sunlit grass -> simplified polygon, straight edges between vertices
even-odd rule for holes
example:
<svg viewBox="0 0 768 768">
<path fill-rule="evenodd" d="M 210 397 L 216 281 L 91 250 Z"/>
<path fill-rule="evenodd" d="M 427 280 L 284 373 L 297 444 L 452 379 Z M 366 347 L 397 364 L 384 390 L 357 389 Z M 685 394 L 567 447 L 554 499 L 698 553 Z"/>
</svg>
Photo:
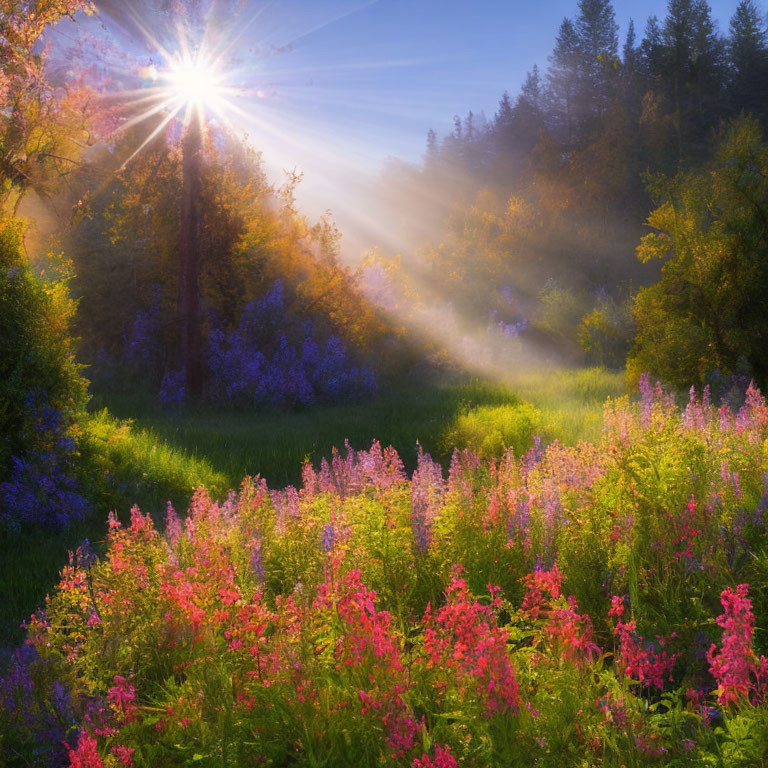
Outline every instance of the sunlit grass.
<svg viewBox="0 0 768 768">
<path fill-rule="evenodd" d="M 520 402 L 515 394 L 506 387 L 478 382 L 458 386 L 422 387 L 389 392 L 371 400 L 354 405 L 317 407 L 310 410 L 274 412 L 236 411 L 206 407 L 176 413 L 162 410 L 144 398 L 114 397 L 100 399 L 115 413 L 123 417 L 135 416 L 135 426 L 199 459 L 207 461 L 215 471 L 225 476 L 235 488 L 246 474 L 265 476 L 272 488 L 299 482 L 302 463 L 307 459 L 316 464 L 335 448 L 343 450 L 346 439 L 356 449 L 369 448 L 374 439 L 396 448 L 410 470 L 415 468 L 419 445 L 447 465 L 451 451 L 442 438 L 458 414 L 475 407 L 500 406 Z"/>
<path fill-rule="evenodd" d="M 548 441 L 555 438 L 566 444 L 573 445 L 580 440 L 597 441 L 601 434 L 603 405 L 608 398 L 614 399 L 626 395 L 626 386 L 623 372 L 611 371 L 604 368 L 593 367 L 582 369 L 568 369 L 521 373 L 512 377 L 511 385 L 521 398 L 536 405 L 542 412 L 542 438 Z"/>
<path fill-rule="evenodd" d="M 600 368 L 565 370 L 531 371 L 511 376 L 510 402 L 490 405 L 471 403 L 457 415 L 442 436 L 441 445 L 443 453 L 449 452 L 453 446 L 467 447 L 485 456 L 499 456 L 506 447 L 513 447 L 518 455 L 529 449 L 537 435 L 545 445 L 556 439 L 568 445 L 574 445 L 581 440 L 597 442 L 601 435 L 603 406 L 607 399 L 619 397 L 626 393 L 623 374 Z"/>
</svg>

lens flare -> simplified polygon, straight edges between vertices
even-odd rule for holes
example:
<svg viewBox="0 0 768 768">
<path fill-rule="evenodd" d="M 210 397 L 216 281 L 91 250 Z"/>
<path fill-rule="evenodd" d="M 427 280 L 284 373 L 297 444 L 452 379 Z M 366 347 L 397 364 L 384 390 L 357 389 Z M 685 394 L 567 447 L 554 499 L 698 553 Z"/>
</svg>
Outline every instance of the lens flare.
<svg viewBox="0 0 768 768">
<path fill-rule="evenodd" d="M 203 109 L 218 111 L 223 93 L 221 77 L 214 67 L 201 57 L 195 60 L 178 60 L 173 62 L 163 77 L 170 95 L 183 104 Z"/>
</svg>

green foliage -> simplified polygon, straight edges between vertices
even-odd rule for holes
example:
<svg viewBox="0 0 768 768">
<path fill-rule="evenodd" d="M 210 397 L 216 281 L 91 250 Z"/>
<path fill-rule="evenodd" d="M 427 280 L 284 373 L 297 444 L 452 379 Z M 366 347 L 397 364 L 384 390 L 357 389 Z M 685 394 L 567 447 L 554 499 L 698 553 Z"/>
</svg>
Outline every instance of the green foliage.
<svg viewBox="0 0 768 768">
<path fill-rule="evenodd" d="M 574 332 L 584 312 L 584 298 L 571 288 L 559 285 L 553 282 L 542 290 L 539 296 L 539 308 L 535 323 L 535 327 L 551 335 L 558 340 L 575 341 Z"/>
<path fill-rule="evenodd" d="M 81 415 L 75 428 L 80 453 L 81 481 L 92 499 L 103 509 L 113 507 L 128 498 L 143 498 L 153 506 L 161 506 L 168 500 L 181 505 L 185 504 L 196 488 L 205 485 L 215 496 L 222 497 L 229 486 L 226 477 L 214 470 L 208 461 L 171 446 L 151 430 L 133 427 L 130 421 L 118 421 L 105 409 L 99 412 Z"/>
<path fill-rule="evenodd" d="M 516 405 L 490 406 L 476 408 L 459 415 L 452 426 L 443 436 L 443 445 L 447 448 L 455 446 L 461 448 L 469 448 L 483 457 L 499 456 L 508 448 L 513 448 L 517 456 L 525 453 L 533 444 L 534 435 L 541 435 L 542 424 L 542 413 L 529 402 Z"/>
<path fill-rule="evenodd" d="M 627 302 L 621 303 L 611 298 L 603 297 L 592 311 L 583 316 L 577 328 L 577 337 L 579 344 L 584 351 L 588 361 L 601 366 L 608 365 L 614 368 L 621 368 L 624 364 L 633 333 L 630 311 Z"/>
<path fill-rule="evenodd" d="M 28 399 L 30 393 L 43 394 L 50 405 L 66 415 L 69 420 L 85 404 L 86 384 L 74 359 L 72 339 L 68 331 L 75 304 L 68 298 L 66 280 L 44 281 L 33 276 L 22 245 L 23 225 L 16 220 L 0 220 L 0 478 L 4 477 L 11 455 L 22 455 L 33 447 L 35 439 Z"/>
<path fill-rule="evenodd" d="M 663 202 L 647 220 L 654 231 L 644 236 L 637 252 L 640 260 L 665 259 L 660 282 L 638 292 L 633 310 L 637 324 L 636 344 L 627 363 L 631 377 L 648 370 L 681 388 L 704 383 L 715 369 L 727 374 L 748 373 L 764 384 L 768 379 L 768 314 L 765 297 L 768 293 L 768 149 L 756 120 L 743 117 L 728 125 L 719 139 L 715 158 L 706 172 L 688 174 L 655 184 Z"/>
</svg>

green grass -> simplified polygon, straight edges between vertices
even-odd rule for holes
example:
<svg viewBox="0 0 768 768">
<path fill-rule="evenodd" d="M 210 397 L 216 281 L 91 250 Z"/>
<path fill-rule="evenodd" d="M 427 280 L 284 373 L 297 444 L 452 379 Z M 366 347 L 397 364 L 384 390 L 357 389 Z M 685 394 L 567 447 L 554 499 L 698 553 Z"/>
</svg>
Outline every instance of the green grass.
<svg viewBox="0 0 768 768">
<path fill-rule="evenodd" d="M 324 457 L 330 456 L 333 447 L 343 450 L 345 438 L 356 449 L 368 449 L 375 438 L 385 446 L 391 444 L 398 450 L 408 468 L 415 467 L 419 445 L 444 462 L 450 459 L 450 450 L 444 446 L 441 438 L 458 414 L 475 407 L 515 404 L 520 401 L 507 387 L 471 382 L 465 385 L 405 390 L 384 395 L 363 403 L 346 406 L 330 406 L 301 411 L 271 412 L 234 412 L 230 410 L 203 408 L 176 413 L 163 411 L 138 399 L 112 398 L 107 401 L 112 412 L 121 417 L 134 416 L 134 425 L 170 445 L 210 464 L 215 471 L 225 476 L 232 487 L 237 487 L 245 474 L 265 476 L 272 488 L 299 482 L 302 464 L 307 459 L 316 464 Z"/>
<path fill-rule="evenodd" d="M 541 410 L 542 426 L 542 436 L 546 441 L 555 438 L 569 445 L 576 444 L 579 440 L 598 441 L 601 433 L 603 406 L 608 398 L 617 398 L 627 394 L 624 373 L 596 367 L 579 369 L 552 369 L 544 371 L 529 371 L 509 376 L 509 386 L 524 400 L 532 403 Z"/>
</svg>

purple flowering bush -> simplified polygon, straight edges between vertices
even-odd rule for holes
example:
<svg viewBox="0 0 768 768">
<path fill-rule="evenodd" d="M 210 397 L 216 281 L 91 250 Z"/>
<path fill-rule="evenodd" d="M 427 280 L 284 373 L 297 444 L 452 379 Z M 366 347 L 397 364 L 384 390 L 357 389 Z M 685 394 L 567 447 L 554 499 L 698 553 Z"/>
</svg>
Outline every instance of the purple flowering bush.
<svg viewBox="0 0 768 768">
<path fill-rule="evenodd" d="M 282 282 L 277 280 L 261 299 L 246 306 L 236 329 L 229 333 L 214 329 L 209 336 L 209 354 L 210 390 L 213 400 L 235 404 L 263 406 L 290 406 L 353 401 L 372 394 L 376 386 L 374 372 L 369 368 L 355 365 L 344 343 L 337 335 L 331 334 L 323 341 L 315 332 L 312 321 L 295 318 L 288 313 Z"/>
<path fill-rule="evenodd" d="M 17 530 L 29 524 L 41 525 L 48 528 L 60 528 L 72 521 L 82 519 L 91 508 L 75 478 L 75 461 L 77 447 L 60 411 L 50 405 L 45 395 L 31 393 L 27 398 L 29 433 L 27 450 L 20 456 L 11 456 L 12 466 L 7 480 L 0 482 L 0 529 Z"/>
<path fill-rule="evenodd" d="M 211 327 L 207 339 L 207 390 L 210 401 L 244 407 L 290 407 L 355 401 L 371 395 L 376 391 L 376 377 L 371 367 L 358 365 L 342 339 L 334 333 L 319 334 L 311 317 L 298 317 L 289 308 L 282 281 L 276 280 L 263 297 L 246 305 L 234 330 L 220 328 L 214 316 L 209 319 Z M 161 296 L 157 287 L 150 308 L 137 313 L 124 344 L 123 362 L 129 375 L 138 380 L 153 382 L 161 402 L 167 405 L 177 405 L 184 401 L 184 371 L 167 365 L 167 333 L 161 309 Z M 114 366 L 104 365 L 95 373 L 98 377 L 111 371 L 114 378 Z"/>
</svg>

